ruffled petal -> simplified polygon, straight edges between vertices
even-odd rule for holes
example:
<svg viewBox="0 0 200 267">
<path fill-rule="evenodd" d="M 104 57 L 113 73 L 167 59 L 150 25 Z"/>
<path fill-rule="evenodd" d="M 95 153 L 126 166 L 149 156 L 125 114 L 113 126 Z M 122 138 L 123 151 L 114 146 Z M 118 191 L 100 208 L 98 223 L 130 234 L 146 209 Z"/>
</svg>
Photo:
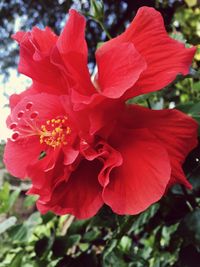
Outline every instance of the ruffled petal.
<svg viewBox="0 0 200 267">
<path fill-rule="evenodd" d="M 37 202 L 37 206 L 40 212 L 44 213 L 50 210 L 57 214 L 61 215 L 69 213 L 74 215 L 79 219 L 85 219 L 95 215 L 100 208 L 103 204 L 101 193 L 102 189 L 98 182 L 97 176 L 101 168 L 100 162 L 96 160 L 90 162 L 83 160 L 72 174 L 67 182 L 64 181 L 57 185 L 52 193 L 51 200 L 47 202 L 45 202 L 38 200 Z"/>
<path fill-rule="evenodd" d="M 121 165 L 123 161 L 121 154 L 116 150 L 114 149 L 108 144 L 104 141 L 102 140 L 98 142 L 97 141 L 96 145 L 92 145 L 92 146 L 86 142 L 81 142 L 80 149 L 81 154 L 88 160 L 93 161 L 91 160 L 98 159 L 101 163 L 102 161 L 103 166 L 98 176 L 99 183 L 104 187 L 109 183 L 109 179 L 110 173 L 112 169 Z"/>
<path fill-rule="evenodd" d="M 111 207 L 113 211 L 119 214 L 136 214 L 143 211 L 152 204 L 160 199 L 164 194 L 171 175 L 171 168 L 167 152 L 152 134 L 146 129 L 124 130 L 119 128 L 114 133 L 110 140 L 114 148 L 118 150 L 121 154 L 123 159 L 123 164 L 120 166 L 112 170 L 110 174 L 110 181 L 106 187 L 104 188 L 103 197 L 104 202 Z"/>
<path fill-rule="evenodd" d="M 70 147 L 63 147 L 64 157 L 64 165 L 69 165 L 73 163 L 77 158 L 79 154 L 79 150 L 75 150 L 74 148 Z"/>
<path fill-rule="evenodd" d="M 34 49 L 35 47 L 35 52 L 33 57 L 35 60 L 39 60 L 42 59 L 50 54 L 52 49 L 55 45 L 58 38 L 58 36 L 48 27 L 47 27 L 43 30 L 38 29 L 40 28 L 34 27 L 33 28 L 31 32 L 31 44 L 32 42 Z"/>
<path fill-rule="evenodd" d="M 98 77 L 96 78 L 98 85 L 100 93 L 107 97 L 114 98 L 118 98 L 122 96 L 129 88 L 133 86 L 138 79 L 141 74 L 146 68 L 146 63 L 142 56 L 139 54 L 132 43 L 123 43 L 109 48 L 111 49 L 106 51 L 102 50 L 97 50 L 96 57 L 97 64 L 98 68 Z"/>
<path fill-rule="evenodd" d="M 108 42 L 99 48 L 99 51 L 107 51 L 115 45 L 119 45 L 125 42 L 132 42 L 136 49 L 145 60 L 147 64 L 147 68 L 141 75 L 137 82 L 129 92 L 125 96 L 126 99 L 134 96 L 159 90 L 166 86 L 174 80 L 179 73 L 184 75 L 188 74 L 190 66 L 196 50 L 195 46 L 191 48 L 186 48 L 185 45 L 169 37 L 165 29 L 163 19 L 160 13 L 153 8 L 147 7 L 141 7 L 138 11 L 133 21 L 124 33 Z"/>
<path fill-rule="evenodd" d="M 20 48 L 20 59 L 18 68 L 19 72 L 24 74 L 29 77 L 38 82 L 46 85 L 50 87 L 50 88 L 54 87 L 54 90 L 52 90 L 54 94 L 67 93 L 67 85 L 65 80 L 59 68 L 51 62 L 51 54 L 53 49 L 55 48 L 57 37 L 48 27 L 43 30 L 38 29 L 40 28 L 34 27 L 31 32 L 19 32 L 12 37 L 19 42 Z M 57 54 L 57 61 L 61 61 Z"/>
</svg>

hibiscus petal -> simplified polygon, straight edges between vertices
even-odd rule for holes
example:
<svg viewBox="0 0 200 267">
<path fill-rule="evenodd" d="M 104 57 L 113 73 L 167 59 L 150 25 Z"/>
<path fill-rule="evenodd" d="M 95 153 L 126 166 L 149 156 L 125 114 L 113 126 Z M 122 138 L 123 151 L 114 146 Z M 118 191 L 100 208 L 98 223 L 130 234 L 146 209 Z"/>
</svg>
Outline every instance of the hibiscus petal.
<svg viewBox="0 0 200 267">
<path fill-rule="evenodd" d="M 45 120 L 53 118 L 56 118 L 57 116 L 61 116 L 66 114 L 62 105 L 61 106 L 60 98 L 57 96 L 44 93 L 40 93 L 42 94 L 36 94 L 24 97 L 13 109 L 10 117 L 13 122 L 18 121 L 18 114 L 22 111 L 24 112 L 24 116 L 22 120 L 25 116 L 29 121 L 30 119 L 31 114 L 36 112 L 38 116 L 37 116 L 35 120 L 41 123 Z M 30 111 L 26 111 L 26 105 L 31 102 L 32 107 L 31 105 Z"/>
<path fill-rule="evenodd" d="M 57 42 L 57 46 L 59 50 L 62 54 L 66 54 L 70 51 L 76 51 L 83 55 L 86 61 L 87 57 L 87 45 L 84 37 L 85 33 L 85 28 L 86 22 L 85 18 L 81 15 L 76 11 L 76 10 L 72 9 L 69 12 L 69 18 Z"/>
<path fill-rule="evenodd" d="M 104 52 L 104 50 L 97 50 L 96 57 L 98 68 L 98 76 L 97 81 L 100 92 L 104 95 L 111 98 L 118 98 L 122 96 L 129 88 L 133 86 L 138 79 L 141 73 L 146 69 L 146 65 L 145 61 L 141 55 L 137 51 L 132 43 L 123 43 L 116 46 L 114 46 L 110 49 Z"/>
<path fill-rule="evenodd" d="M 57 94 L 66 92 L 66 83 L 62 75 L 60 70 L 52 63 L 50 58 L 52 49 L 55 47 L 57 37 L 49 28 L 45 28 L 45 30 L 41 30 L 35 27 L 31 32 L 19 32 L 12 37 L 19 42 L 20 48 L 20 59 L 18 69 L 20 73 L 22 73 L 40 83 L 48 85 L 51 89 L 54 85 L 54 93 Z"/>
<path fill-rule="evenodd" d="M 144 58 L 147 64 L 147 68 L 141 75 L 137 82 L 129 92 L 128 91 L 125 99 L 138 95 L 154 91 L 161 89 L 173 81 L 179 73 L 184 75 L 188 74 L 190 66 L 196 50 L 196 47 L 189 48 L 185 48 L 185 45 L 169 37 L 165 29 L 163 20 L 161 14 L 154 9 L 149 7 L 143 7 L 139 9 L 137 14 L 132 22 L 125 32 L 119 36 L 109 41 L 99 48 L 99 51 L 108 51 L 115 45 L 119 45 L 125 42 L 132 42 L 137 50 Z"/>
<path fill-rule="evenodd" d="M 26 193 L 29 194 L 36 194 L 40 196 L 40 201 L 45 201 L 45 202 L 49 201 L 54 190 L 57 184 L 62 182 L 63 181 L 67 181 L 70 171 L 63 165 L 64 156 L 60 149 L 52 151 L 50 148 L 48 152 L 47 150 L 47 156 L 37 162 L 31 163 L 27 170 L 29 177 L 31 177 L 32 184 L 32 188 Z"/>
<path fill-rule="evenodd" d="M 75 161 L 79 154 L 79 150 L 76 150 L 71 147 L 63 147 L 63 151 L 65 156 L 64 159 L 64 164 L 67 165 L 71 164 Z"/>
<path fill-rule="evenodd" d="M 71 175 L 71 176 L 67 182 L 63 182 L 58 185 L 57 186 L 52 193 L 52 197 L 50 201 L 46 203 L 39 200 L 37 202 L 37 206 L 40 212 L 44 213 L 50 210 L 57 214 L 61 215 L 69 213 L 74 215 L 80 219 L 85 219 L 92 216 L 96 214 L 96 213 L 103 204 L 101 193 L 101 186 L 99 185 L 97 177 L 100 169 L 101 169 L 101 164 L 96 160 L 91 162 L 83 160 L 79 165 L 77 169 Z"/>
<path fill-rule="evenodd" d="M 54 94 L 55 92 L 55 88 L 48 86 L 44 84 L 39 83 L 35 81 L 33 81 L 32 85 L 21 93 L 19 94 L 15 94 L 11 95 L 9 99 L 9 103 L 11 110 L 18 104 L 20 100 L 21 100 L 25 97 L 31 97 L 29 96 L 34 95 L 39 93 L 43 93 Z"/>
<path fill-rule="evenodd" d="M 166 151 L 157 140 L 147 129 L 125 130 L 116 129 L 118 130 L 111 138 L 111 142 L 115 148 L 122 154 L 123 160 L 123 164 L 120 166 L 112 170 L 110 174 L 110 183 L 104 188 L 103 199 L 113 210 L 115 212 L 119 214 L 136 214 L 144 210 L 153 203 L 159 200 L 164 194 L 170 178 L 171 170 L 169 159 Z"/>
<path fill-rule="evenodd" d="M 90 161 L 96 159 L 100 160 L 103 164 L 103 166 L 98 176 L 99 183 L 104 187 L 105 186 L 109 183 L 109 176 L 112 169 L 121 165 L 123 161 L 121 154 L 104 141 L 100 141 L 94 146 L 89 145 L 87 142 L 82 142 L 80 146 L 80 151 L 85 158 Z"/>
<path fill-rule="evenodd" d="M 51 50 L 55 45 L 58 38 L 58 36 L 48 27 L 47 27 L 43 30 L 40 29 L 34 26 L 31 32 L 31 41 L 35 49 L 34 58 L 35 60 L 39 60 L 50 54 Z"/>
<path fill-rule="evenodd" d="M 187 186 L 187 187 L 191 187 L 184 174 L 182 170 L 182 165 L 185 159 L 188 154 L 197 144 L 197 130 L 198 126 L 196 122 L 192 118 L 177 110 L 150 110 L 146 108 L 135 105 L 128 107 L 122 120 L 128 128 L 148 128 L 151 133 L 159 140 L 162 145 L 167 151 L 171 162 L 172 170 L 172 176 L 170 180 L 170 184 L 177 183 L 181 183 Z"/>
<path fill-rule="evenodd" d="M 86 23 L 85 18 L 81 15 L 75 10 L 71 9 L 69 12 L 69 18 L 67 23 L 58 39 L 57 44 L 57 48 L 61 55 L 66 68 L 73 80 L 73 86 L 80 92 L 87 95 L 96 92 L 91 82 L 90 78 L 90 74 L 88 70 L 87 63 L 87 59 L 88 53 L 87 44 L 85 40 L 85 27 Z M 56 61 L 55 59 L 52 60 Z"/>
<path fill-rule="evenodd" d="M 12 94 L 9 99 L 9 105 L 11 109 L 12 110 L 24 97 L 29 96 L 33 94 L 38 93 L 35 89 L 33 85 L 31 86 L 21 93 L 19 94 Z"/>
<path fill-rule="evenodd" d="M 27 168 L 33 160 L 34 161 L 38 160 L 38 159 L 41 152 L 41 148 L 39 144 L 39 141 L 37 137 L 36 137 L 29 138 L 29 142 L 23 144 L 15 142 L 13 142 L 10 140 L 8 140 L 5 148 L 4 155 L 4 159 L 3 159 L 7 169 L 13 176 L 21 178 L 26 178 L 27 176 Z"/>
</svg>

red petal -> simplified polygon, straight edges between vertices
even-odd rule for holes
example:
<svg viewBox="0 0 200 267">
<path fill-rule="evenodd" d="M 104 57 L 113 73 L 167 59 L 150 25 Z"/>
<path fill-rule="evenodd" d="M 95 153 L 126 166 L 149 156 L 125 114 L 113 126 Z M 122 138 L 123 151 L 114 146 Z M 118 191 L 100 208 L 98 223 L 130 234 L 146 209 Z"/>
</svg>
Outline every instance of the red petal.
<svg viewBox="0 0 200 267">
<path fill-rule="evenodd" d="M 106 96 L 112 98 L 118 98 L 122 96 L 129 88 L 133 86 L 138 79 L 140 75 L 146 68 L 146 64 L 144 60 L 135 48 L 133 44 L 129 43 L 122 43 L 122 44 L 115 46 L 110 47 L 110 49 L 106 51 L 102 50 L 97 50 L 96 57 L 98 68 L 98 76 L 97 80 L 99 88 L 101 93 Z"/>
<path fill-rule="evenodd" d="M 37 94 L 39 93 L 42 93 L 55 94 L 56 92 L 55 88 L 50 86 L 48 86 L 44 84 L 39 83 L 35 81 L 33 81 L 32 85 L 21 93 L 19 94 L 14 94 L 10 96 L 9 101 L 10 106 L 11 110 L 16 106 L 19 102 L 20 101 L 27 96 L 27 97 L 31 97 L 29 96 Z"/>
<path fill-rule="evenodd" d="M 43 213 L 49 210 L 53 211 L 57 214 L 61 215 L 69 213 L 74 215 L 80 219 L 85 219 L 90 217 L 96 214 L 96 213 L 103 204 L 101 193 L 101 187 L 98 182 L 97 178 L 101 165 L 98 161 L 94 161 L 90 162 L 83 160 L 78 167 L 76 171 L 73 172 L 68 182 L 63 182 L 58 185 L 53 191 L 51 200 L 46 203 L 39 200 L 37 204 L 38 209 Z"/>
<path fill-rule="evenodd" d="M 34 26 L 31 32 L 31 41 L 35 49 L 34 58 L 35 60 L 39 60 L 46 56 L 50 56 L 49 55 L 52 49 L 55 45 L 58 38 L 56 34 L 48 27 L 47 27 L 43 30 L 40 29 Z"/>
<path fill-rule="evenodd" d="M 62 105 L 61 106 L 60 98 L 57 96 L 44 93 L 40 93 L 42 94 L 36 94 L 24 97 L 15 107 L 12 111 L 11 116 L 11 120 L 14 122 L 18 120 L 18 114 L 21 110 L 26 112 L 26 107 L 27 103 L 32 102 L 32 106 L 29 114 L 28 110 L 27 113 L 23 116 L 27 116 L 29 120 L 32 112 L 37 112 L 38 116 L 36 120 L 41 124 L 45 121 L 45 120 L 54 118 L 58 116 L 62 116 L 66 114 L 66 113 Z"/>
<path fill-rule="evenodd" d="M 48 27 L 43 31 L 35 27 L 31 32 L 23 33 L 23 36 L 20 32 L 13 37 L 19 41 L 20 48 L 20 59 L 18 68 L 20 72 L 28 76 L 38 82 L 50 86 L 54 86 L 54 93 L 57 94 L 67 92 L 66 87 L 66 83 L 58 67 L 51 63 L 51 51 L 55 46 L 57 37 L 55 35 Z M 59 90 L 56 89 L 59 88 Z"/>
<path fill-rule="evenodd" d="M 109 50 L 112 46 L 120 44 L 124 42 L 132 42 L 137 50 L 145 60 L 147 64 L 147 68 L 141 75 L 138 81 L 129 92 L 127 92 L 126 98 L 129 98 L 138 95 L 158 90 L 164 87 L 173 81 L 179 73 L 184 75 L 188 74 L 189 70 L 196 48 L 185 48 L 185 45 L 169 37 L 165 29 L 163 20 L 161 14 L 152 8 L 146 7 L 141 7 L 136 16 L 128 28 L 124 33 L 101 46 L 99 50 L 105 51 Z"/>
<path fill-rule="evenodd" d="M 15 94 L 11 95 L 9 99 L 9 103 L 11 110 L 16 106 L 19 102 L 20 101 L 27 96 L 27 97 L 31 97 L 29 96 L 37 94 L 39 93 L 42 93 L 55 94 L 55 92 L 56 92 L 54 87 L 48 86 L 44 84 L 39 83 L 35 81 L 33 81 L 32 85 L 21 93 L 19 94 Z"/>
<path fill-rule="evenodd" d="M 93 135 L 98 131 L 103 128 L 108 134 L 112 131 L 113 124 L 116 124 L 117 117 L 119 116 L 120 112 L 120 110 L 123 110 L 125 104 L 122 102 L 118 101 L 118 99 L 110 99 L 106 98 L 99 103 L 98 103 L 91 109 L 89 114 L 90 124 L 90 134 Z"/>
<path fill-rule="evenodd" d="M 87 143 L 86 142 L 82 142 L 80 147 L 80 151 L 85 158 L 90 161 L 96 159 L 100 160 L 103 164 L 103 166 L 98 176 L 99 183 L 104 187 L 105 186 L 109 183 L 109 176 L 112 169 L 121 165 L 123 161 L 121 154 L 110 146 L 105 142 L 103 141 L 99 141 L 95 146 L 91 146 Z"/>
<path fill-rule="evenodd" d="M 182 165 L 185 159 L 188 154 L 197 144 L 197 123 L 190 117 L 177 110 L 163 110 L 159 111 L 155 110 L 151 110 L 135 105 L 136 106 L 131 106 L 127 109 L 126 114 L 122 119 L 126 124 L 127 127 L 142 128 L 148 128 L 155 137 L 161 142 L 163 147 L 167 150 L 171 162 L 172 170 L 172 175 L 170 183 L 181 183 L 189 187 L 191 186 L 186 179 L 184 174 L 182 170 Z"/>
<path fill-rule="evenodd" d="M 103 199 L 113 210 L 115 212 L 119 214 L 136 214 L 144 210 L 153 203 L 159 200 L 164 194 L 170 178 L 171 170 L 168 155 L 166 151 L 157 140 L 147 129 L 131 130 L 123 130 L 117 129 L 112 137 L 111 142 L 116 149 L 122 154 L 123 160 L 123 164 L 112 171 L 110 175 L 110 182 L 105 188 L 103 194 Z"/>
<path fill-rule="evenodd" d="M 11 109 L 12 110 L 24 97 L 29 96 L 33 94 L 39 93 L 36 91 L 38 90 L 36 90 L 34 85 L 31 85 L 30 87 L 21 93 L 19 94 L 12 94 L 9 99 L 9 105 Z"/>
<path fill-rule="evenodd" d="M 65 156 L 64 159 L 64 164 L 67 165 L 71 164 L 75 161 L 79 154 L 79 151 L 74 149 L 71 147 L 63 147 L 63 151 Z"/>
<path fill-rule="evenodd" d="M 7 142 L 4 153 L 4 162 L 6 166 L 6 169 L 14 176 L 20 178 L 26 178 L 27 176 L 27 168 L 30 164 L 32 162 L 38 159 L 41 152 L 41 146 L 39 143 L 38 137 L 32 137 L 24 144 L 23 145 L 17 142 L 13 142 L 9 140 Z"/>
<path fill-rule="evenodd" d="M 63 181 L 67 181 L 69 175 L 69 170 L 65 167 L 63 163 L 64 159 L 64 156 L 60 149 L 55 150 L 49 149 L 47 152 L 46 150 L 47 156 L 40 160 L 36 162 L 31 162 L 31 163 L 27 170 L 29 177 L 31 177 L 32 185 L 33 185 L 31 189 L 27 194 L 36 194 L 40 196 L 40 201 L 49 201 L 53 192 L 53 191 L 57 184 L 62 182 Z"/>
<path fill-rule="evenodd" d="M 71 9 L 69 12 L 69 17 L 68 21 L 63 30 L 57 42 L 57 46 L 60 52 L 60 53 L 65 54 L 69 52 L 70 51 L 74 51 L 78 52 L 84 56 L 86 61 L 87 53 L 87 45 L 84 37 L 85 33 L 85 27 L 86 23 L 85 18 L 81 15 L 75 10 Z"/>
<path fill-rule="evenodd" d="M 12 35 L 12 38 L 18 42 L 19 44 L 21 42 L 26 34 L 26 32 L 22 31 L 18 31 L 18 32 Z"/>
<path fill-rule="evenodd" d="M 85 39 L 85 18 L 73 9 L 72 8 L 69 12 L 70 17 L 59 38 L 57 44 L 58 49 L 61 54 L 64 63 L 67 70 L 73 81 L 71 85 L 77 89 L 80 92 L 87 95 L 96 92 L 92 84 L 90 79 L 90 75 L 87 66 L 87 58 L 88 54 L 87 45 Z"/>
</svg>

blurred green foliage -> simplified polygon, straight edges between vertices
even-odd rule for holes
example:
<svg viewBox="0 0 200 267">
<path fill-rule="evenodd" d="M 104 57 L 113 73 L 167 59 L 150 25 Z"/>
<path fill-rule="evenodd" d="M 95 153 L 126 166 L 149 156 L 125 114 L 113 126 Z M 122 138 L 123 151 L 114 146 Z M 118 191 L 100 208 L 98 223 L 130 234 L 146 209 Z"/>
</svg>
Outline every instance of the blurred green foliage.
<svg viewBox="0 0 200 267">
<path fill-rule="evenodd" d="M 29 185 L 28 181 L 21 182 L 5 172 L 2 157 L 4 145 L 0 145 L 0 151 L 0 250 L 0 267 L 74 267 L 78 266 L 89 267 L 170 267 L 200 267 L 200 261 L 200 144 L 188 157 L 184 165 L 185 173 L 193 186 L 193 190 L 188 190 L 179 185 L 174 186 L 159 203 L 155 204 L 144 212 L 136 216 L 117 216 L 105 205 L 93 219 L 77 221 L 73 216 L 67 215 L 60 217 L 50 213 L 42 215 L 37 212 L 35 206 L 35 197 L 25 196 L 25 192 Z M 167 27 L 173 37 L 189 44 L 194 44 L 199 47 L 190 73 L 187 78 L 180 77 L 172 84 L 160 92 L 138 97 L 132 101 L 146 106 L 148 102 L 155 109 L 175 107 L 191 116 L 200 123 L 200 74 L 199 70 L 200 60 L 200 8 L 197 1 L 148 1 L 162 11 L 170 11 Z M 112 35 L 119 23 L 124 23 L 115 34 L 120 33 L 125 25 L 124 14 L 131 14 L 131 10 L 125 11 L 121 10 L 116 11 L 120 5 L 113 6 L 114 1 L 110 1 L 111 10 L 120 18 L 112 25 L 106 23 Z M 138 5 L 135 0 L 135 6 L 128 1 L 121 1 L 137 9 Z M 71 1 L 63 1 L 63 7 L 69 8 Z M 107 1 L 103 1 L 105 6 L 106 15 L 109 6 Z M 86 38 L 91 39 L 92 25 Z M 96 44 L 100 41 L 104 41 L 105 37 L 95 39 Z M 89 12 L 89 5 L 85 7 L 84 12 Z M 48 15 L 51 10 L 46 7 Z M 39 6 L 39 0 L 34 5 Z M 50 1 L 52 6 L 56 1 Z M 91 63 L 94 58 L 90 56 Z M 14 3 L 17 7 L 18 0 Z M 89 45 L 94 46 L 93 41 Z M 98 27 L 97 32 L 101 31 Z"/>
</svg>

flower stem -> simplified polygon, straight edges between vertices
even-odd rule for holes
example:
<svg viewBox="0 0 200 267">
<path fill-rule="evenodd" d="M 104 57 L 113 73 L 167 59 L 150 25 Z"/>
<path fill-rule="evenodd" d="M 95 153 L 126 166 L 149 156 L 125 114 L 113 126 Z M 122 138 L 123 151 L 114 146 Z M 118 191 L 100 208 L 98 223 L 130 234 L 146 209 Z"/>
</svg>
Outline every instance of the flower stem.
<svg viewBox="0 0 200 267">
<path fill-rule="evenodd" d="M 105 32 L 107 37 L 109 38 L 107 39 L 112 39 L 111 35 L 110 34 L 103 23 L 101 21 L 97 20 L 96 20 L 99 24 L 104 32 Z"/>
</svg>

